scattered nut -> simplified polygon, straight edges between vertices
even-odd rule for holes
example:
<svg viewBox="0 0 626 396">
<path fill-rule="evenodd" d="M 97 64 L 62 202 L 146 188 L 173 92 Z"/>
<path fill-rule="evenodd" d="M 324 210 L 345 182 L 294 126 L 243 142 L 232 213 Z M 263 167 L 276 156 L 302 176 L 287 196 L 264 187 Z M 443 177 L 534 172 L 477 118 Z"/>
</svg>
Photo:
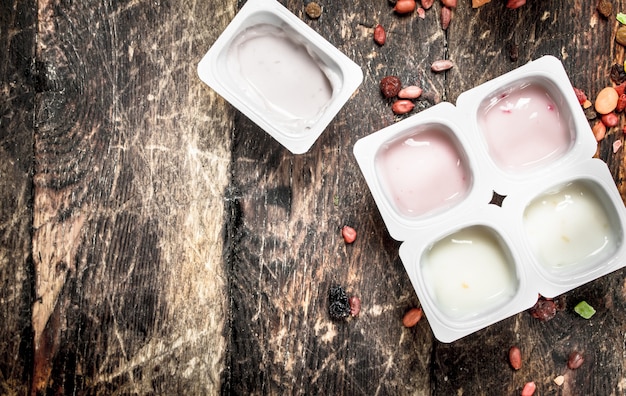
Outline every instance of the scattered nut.
<svg viewBox="0 0 626 396">
<path fill-rule="evenodd" d="M 597 121 L 592 128 L 592 131 L 595 138 L 598 142 L 602 140 L 603 140 L 606 135 L 606 127 L 602 121 Z"/>
<path fill-rule="evenodd" d="M 396 4 L 393 9 L 396 13 L 401 14 L 406 14 L 414 11 L 416 7 L 416 5 L 415 0 L 398 0 Z"/>
<path fill-rule="evenodd" d="M 342 228 L 342 235 L 344 239 L 345 243 L 350 244 L 354 242 L 357 234 L 355 229 L 347 225 Z"/>
<path fill-rule="evenodd" d="M 598 93 L 595 102 L 595 108 L 598 113 L 602 114 L 606 114 L 612 112 L 617 107 L 617 103 L 619 98 L 618 92 L 612 87 L 606 87 Z"/>
<path fill-rule="evenodd" d="M 457 7 L 457 0 L 441 0 L 444 6 L 446 7 L 453 8 Z"/>
<path fill-rule="evenodd" d="M 374 32 L 374 40 L 377 44 L 381 46 L 385 44 L 386 40 L 386 33 L 382 25 L 379 24 L 375 27 Z"/>
<path fill-rule="evenodd" d="M 564 382 L 565 379 L 563 375 L 558 375 L 560 376 L 555 377 L 553 381 L 557 386 L 561 386 Z"/>
<path fill-rule="evenodd" d="M 511 367 L 515 370 L 519 370 L 522 366 L 521 350 L 516 346 L 512 346 L 509 350 L 509 360 Z"/>
<path fill-rule="evenodd" d="M 577 99 L 580 105 L 582 105 L 587 101 L 587 97 L 584 91 L 581 89 L 574 87 L 573 89 L 575 93 Z"/>
<path fill-rule="evenodd" d="M 414 86 L 410 86 L 403 88 L 398 92 L 397 96 L 402 99 L 416 99 L 420 97 L 423 91 L 420 87 Z"/>
<path fill-rule="evenodd" d="M 422 309 L 420 308 L 412 308 L 406 312 L 403 318 L 402 322 L 404 326 L 405 327 L 409 328 L 413 327 L 421 320 L 423 313 Z"/>
<path fill-rule="evenodd" d="M 533 382 L 527 382 L 523 388 L 521 394 L 521 396 L 532 396 L 535 392 L 536 388 L 536 384 Z"/>
<path fill-rule="evenodd" d="M 400 79 L 396 76 L 386 76 L 381 80 L 380 84 L 380 88 L 382 93 L 385 98 L 391 98 L 395 96 L 400 92 L 402 85 Z"/>
<path fill-rule="evenodd" d="M 440 13 L 442 29 L 445 30 L 448 28 L 451 20 L 452 14 L 451 9 L 445 6 L 441 8 L 441 12 Z"/>
<path fill-rule="evenodd" d="M 601 116 L 601 120 L 604 125 L 608 128 L 614 127 L 618 125 L 619 121 L 618 117 L 614 112 L 610 112 Z"/>
<path fill-rule="evenodd" d="M 536 303 L 529 311 L 533 317 L 542 321 L 546 321 L 550 320 L 556 316 L 557 309 L 554 301 L 550 300 L 540 297 Z"/>
<path fill-rule="evenodd" d="M 392 107 L 392 111 L 397 115 L 400 115 L 408 113 L 415 107 L 415 105 L 412 101 L 405 99 L 400 99 L 393 103 Z"/>
<path fill-rule="evenodd" d="M 426 16 L 424 8 L 420 7 L 418 7 L 417 10 L 418 17 L 422 19 L 425 19 L 425 15 Z"/>
<path fill-rule="evenodd" d="M 421 0 L 422 9 L 427 10 L 432 7 L 433 3 L 434 5 L 434 0 Z"/>
<path fill-rule="evenodd" d="M 573 351 L 569 356 L 567 364 L 568 368 L 572 369 L 573 370 L 577 369 L 582 365 L 584 360 L 582 354 L 576 351 Z"/>
<path fill-rule="evenodd" d="M 507 8 L 511 9 L 515 9 L 520 7 L 526 4 L 526 0 L 508 0 L 506 6 Z"/>
<path fill-rule="evenodd" d="M 434 72 L 440 72 L 445 71 L 451 69 L 454 65 L 452 61 L 450 60 L 438 60 L 434 62 L 433 62 L 431 66 L 431 70 Z"/>
<path fill-rule="evenodd" d="M 316 19 L 320 17 L 321 15 L 322 9 L 320 5 L 318 3 L 314 2 L 310 2 L 306 5 L 305 10 L 306 14 L 312 19 Z"/>
<path fill-rule="evenodd" d="M 478 8 L 490 2 L 492 0 L 472 0 L 472 8 Z"/>
</svg>

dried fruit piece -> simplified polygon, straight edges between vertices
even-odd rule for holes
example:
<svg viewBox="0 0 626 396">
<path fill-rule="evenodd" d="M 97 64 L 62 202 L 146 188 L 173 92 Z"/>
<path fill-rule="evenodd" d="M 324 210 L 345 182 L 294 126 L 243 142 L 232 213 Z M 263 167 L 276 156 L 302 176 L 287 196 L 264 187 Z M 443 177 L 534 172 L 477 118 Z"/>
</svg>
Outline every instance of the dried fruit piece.
<svg viewBox="0 0 626 396">
<path fill-rule="evenodd" d="M 598 93 L 595 102 L 595 108 L 598 113 L 602 114 L 606 114 L 615 110 L 619 96 L 616 90 L 612 87 L 606 87 Z"/>
<path fill-rule="evenodd" d="M 613 8 L 613 4 L 608 0 L 599 0 L 597 7 L 598 12 L 602 15 L 607 18 L 611 16 Z"/>
<path fill-rule="evenodd" d="M 558 375 L 560 376 L 555 377 L 553 381 L 557 386 L 561 386 L 564 382 L 565 379 L 563 375 Z"/>
<path fill-rule="evenodd" d="M 404 99 L 400 99 L 393 103 L 392 107 L 392 111 L 397 115 L 400 115 L 408 113 L 415 107 L 414 103 L 412 101 Z"/>
<path fill-rule="evenodd" d="M 385 44 L 386 40 L 386 33 L 382 25 L 379 24 L 375 27 L 374 32 L 374 40 L 377 44 L 381 46 Z"/>
<path fill-rule="evenodd" d="M 514 370 L 518 370 L 522 367 L 521 350 L 516 346 L 512 346 L 509 350 L 509 362 L 511 366 Z"/>
<path fill-rule="evenodd" d="M 577 351 L 573 351 L 569 356 L 567 364 L 568 368 L 572 369 L 573 370 L 577 369 L 583 364 L 584 360 L 582 354 Z"/>
<path fill-rule="evenodd" d="M 620 84 L 626 81 L 626 73 L 624 69 L 624 65 L 619 63 L 617 63 L 612 65 L 610 72 L 610 77 L 612 81 L 616 84 Z"/>
<path fill-rule="evenodd" d="M 398 0 L 396 4 L 393 9 L 396 13 L 401 14 L 406 14 L 414 11 L 416 7 L 416 5 L 415 0 Z"/>
<path fill-rule="evenodd" d="M 407 86 L 409 87 L 402 88 L 397 95 L 399 98 L 404 99 L 416 99 L 420 97 L 423 91 L 420 87 L 416 86 Z"/>
<path fill-rule="evenodd" d="M 396 76 L 386 76 L 381 80 L 380 84 L 380 88 L 382 93 L 385 98 L 391 98 L 397 95 L 401 89 L 402 85 L 400 79 Z"/>
<path fill-rule="evenodd" d="M 626 24 L 626 14 L 622 13 L 617 13 L 616 18 L 621 24 Z"/>
<path fill-rule="evenodd" d="M 614 88 L 618 94 L 618 96 L 620 96 L 625 93 L 626 93 L 626 82 L 623 82 L 614 87 Z"/>
<path fill-rule="evenodd" d="M 615 111 L 618 112 L 619 112 L 623 111 L 626 107 L 626 94 L 622 94 L 618 99 L 618 100 Z"/>
<path fill-rule="evenodd" d="M 608 128 L 610 128 L 618 125 L 619 121 L 619 119 L 615 113 L 614 112 L 610 112 L 610 113 L 602 115 L 601 120 L 604 125 Z"/>
<path fill-rule="evenodd" d="M 433 62 L 431 66 L 431 70 L 434 72 L 440 72 L 445 71 L 451 69 L 454 65 L 452 61 L 450 60 L 438 60 L 434 62 Z"/>
<path fill-rule="evenodd" d="M 508 0 L 506 6 L 507 8 L 511 9 L 515 9 L 520 7 L 526 4 L 526 0 Z"/>
<path fill-rule="evenodd" d="M 474 8 L 478 8 L 490 2 L 492 0 L 472 0 L 472 7 Z"/>
<path fill-rule="evenodd" d="M 422 8 L 426 10 L 430 8 L 431 8 L 434 3 L 434 0 L 421 0 L 421 4 Z"/>
<path fill-rule="evenodd" d="M 521 396 L 532 396 L 535 392 L 536 388 L 536 384 L 533 382 L 527 382 L 523 388 L 521 394 Z"/>
<path fill-rule="evenodd" d="M 346 294 L 344 288 L 338 285 L 330 287 L 329 294 L 329 314 L 332 319 L 342 319 L 347 317 L 350 313 L 350 305 Z"/>
<path fill-rule="evenodd" d="M 310 2 L 306 5 L 305 10 L 306 14 L 312 19 L 316 19 L 320 17 L 322 11 L 321 7 L 318 3 L 314 2 Z"/>
<path fill-rule="evenodd" d="M 592 128 L 592 132 L 597 142 L 603 140 L 606 135 L 606 127 L 602 121 L 597 121 Z"/>
<path fill-rule="evenodd" d="M 622 146 L 623 144 L 621 140 L 615 140 L 613 143 L 613 153 L 617 153 Z"/>
<path fill-rule="evenodd" d="M 529 311 L 533 317 L 542 321 L 547 321 L 552 319 L 556 314 L 557 310 L 554 301 L 550 300 L 540 297 L 536 303 Z"/>
<path fill-rule="evenodd" d="M 405 314 L 402 321 L 404 326 L 408 328 L 410 328 L 414 326 L 421 320 L 423 313 L 422 309 L 420 308 L 413 308 L 409 310 L 405 313 Z"/>
<path fill-rule="evenodd" d="M 579 314 L 579 315 L 585 319 L 590 319 L 596 312 L 596 310 L 590 305 L 585 301 L 581 301 L 574 307 L 574 311 Z"/>
<path fill-rule="evenodd" d="M 354 242 L 357 234 L 355 229 L 347 225 L 342 228 L 342 235 L 345 242 L 346 243 L 350 244 Z"/>
<path fill-rule="evenodd" d="M 354 317 L 358 316 L 360 312 L 361 306 L 361 300 L 356 296 L 352 296 L 349 298 L 350 314 L 353 318 Z"/>
<path fill-rule="evenodd" d="M 444 7 L 441 8 L 441 13 L 440 13 L 442 29 L 446 31 L 449 26 L 451 20 L 452 14 L 452 13 L 450 8 L 444 6 Z"/>
</svg>

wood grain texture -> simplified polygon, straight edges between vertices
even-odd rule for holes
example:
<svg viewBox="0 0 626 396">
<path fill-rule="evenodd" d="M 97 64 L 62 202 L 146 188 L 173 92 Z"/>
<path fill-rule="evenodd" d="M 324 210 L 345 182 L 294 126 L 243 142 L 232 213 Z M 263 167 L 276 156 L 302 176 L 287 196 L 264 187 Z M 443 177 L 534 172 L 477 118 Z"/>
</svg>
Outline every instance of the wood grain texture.
<svg viewBox="0 0 626 396">
<path fill-rule="evenodd" d="M 439 1 L 424 16 L 394 14 L 390 2 L 319 2 L 324 9 L 319 20 L 306 17 L 304 0 L 280 0 L 286 7 L 363 68 L 364 82 L 306 155 L 293 155 L 197 79 L 195 66 L 245 1 L 88 1 L 40 0 L 0 4 L 0 47 L 8 57 L 0 62 L 0 301 L 0 394 L 205 394 L 488 395 L 519 394 L 525 382 L 535 381 L 540 395 L 624 395 L 626 284 L 623 269 L 563 295 L 566 306 L 552 321 L 540 322 L 525 311 L 448 345 L 434 339 L 426 317 L 411 330 L 401 326 L 404 311 L 420 304 L 398 256 L 399 242 L 391 239 L 351 152 L 355 141 L 408 116 L 395 116 L 377 88 L 383 76 L 394 75 L 425 90 L 412 114 L 445 100 L 454 103 L 460 93 L 548 53 L 561 59 L 574 85 L 584 89 L 590 98 L 610 82 L 610 65 L 624 61 L 624 50 L 613 41 L 618 22 L 598 16 L 594 1 L 532 1 L 517 10 L 506 10 L 504 1 L 495 0 L 477 10 L 467 0 L 460 1 L 447 31 L 441 30 Z M 336 321 L 328 316 L 328 291 L 337 284 L 363 300 L 360 317 Z M 613 154 L 612 142 L 624 136 L 617 127 L 598 146 L 597 156 L 606 161 L 625 200 L 623 149 Z M 522 349 L 522 369 L 514 372 L 507 363 L 507 351 L 513 343 Z M 584 299 L 598 311 L 591 320 L 583 320 L 572 308 Z M 430 64 L 437 59 L 452 59 L 456 66 L 446 73 L 431 73 Z M 566 369 L 570 351 L 581 350 L 586 361 L 577 371 Z M 340 234 L 345 223 L 357 229 L 357 241 L 347 246 Z M 387 43 L 381 47 L 371 37 L 378 22 L 387 30 Z M 614 1 L 614 11 L 626 10 L 626 1 Z M 519 59 L 511 61 L 508 49 L 516 45 Z M 566 382 L 558 387 L 552 379 L 563 374 Z"/>
<path fill-rule="evenodd" d="M 195 394 L 218 390 L 226 343 L 222 334 L 226 316 L 225 281 L 222 263 L 224 212 L 223 192 L 228 181 L 230 134 L 231 127 L 225 102 L 206 89 L 198 80 L 194 66 L 234 12 L 234 7 L 215 12 L 208 4 L 185 2 L 174 4 L 85 2 L 75 4 L 40 1 L 38 5 L 39 17 L 37 54 L 39 87 L 36 110 L 33 242 L 37 302 L 33 305 L 34 351 L 33 393 L 53 392 Z M 217 21 L 213 28 L 207 30 L 207 20 Z"/>
</svg>

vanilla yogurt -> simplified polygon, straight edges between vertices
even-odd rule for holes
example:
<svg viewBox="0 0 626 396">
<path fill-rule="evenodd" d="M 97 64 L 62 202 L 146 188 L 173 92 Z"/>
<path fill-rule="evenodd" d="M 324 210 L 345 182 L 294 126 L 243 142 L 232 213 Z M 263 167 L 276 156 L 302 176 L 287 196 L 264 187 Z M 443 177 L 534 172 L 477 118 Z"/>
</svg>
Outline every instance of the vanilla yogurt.
<svg viewBox="0 0 626 396">
<path fill-rule="evenodd" d="M 439 310 L 448 317 L 457 320 L 470 318 L 508 302 L 514 295 L 517 289 L 517 278 L 510 253 L 491 228 L 479 225 L 462 229 L 439 240 L 424 254 L 422 265 L 422 274 L 427 290 Z"/>
</svg>

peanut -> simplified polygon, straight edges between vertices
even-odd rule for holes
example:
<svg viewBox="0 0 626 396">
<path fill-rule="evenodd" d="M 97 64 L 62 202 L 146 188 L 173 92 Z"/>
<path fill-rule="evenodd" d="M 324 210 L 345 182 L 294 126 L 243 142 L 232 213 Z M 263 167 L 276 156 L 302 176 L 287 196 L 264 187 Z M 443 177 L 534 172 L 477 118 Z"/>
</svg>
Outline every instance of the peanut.
<svg viewBox="0 0 626 396">
<path fill-rule="evenodd" d="M 405 314 L 402 321 L 404 326 L 408 328 L 414 327 L 417 323 L 421 320 L 423 313 L 421 308 L 411 308 L 413 309 L 408 310 Z"/>
<path fill-rule="evenodd" d="M 431 8 L 434 3 L 434 0 L 421 0 L 421 4 L 423 9 L 426 10 L 430 8 Z"/>
<path fill-rule="evenodd" d="M 457 0 L 441 0 L 444 6 L 446 7 L 453 8 L 457 7 Z"/>
<path fill-rule="evenodd" d="M 400 115 L 408 113 L 415 107 L 414 103 L 409 100 L 404 99 L 400 99 L 393 103 L 392 108 L 392 110 L 395 114 Z"/>
<path fill-rule="evenodd" d="M 617 107 L 617 103 L 619 98 L 618 92 L 612 87 L 606 87 L 598 93 L 595 102 L 595 108 L 598 113 L 602 114 L 606 114 L 612 112 Z"/>
<path fill-rule="evenodd" d="M 441 12 L 440 13 L 442 29 L 446 31 L 450 23 L 452 15 L 451 9 L 445 6 L 441 8 Z"/>
<path fill-rule="evenodd" d="M 511 9 L 515 9 L 525 5 L 526 1 L 527 0 L 508 0 L 506 6 L 507 8 Z"/>
<path fill-rule="evenodd" d="M 401 14 L 406 14 L 414 11 L 416 7 L 416 5 L 415 0 L 399 0 L 396 4 L 394 8 L 393 8 L 396 13 Z"/>
<path fill-rule="evenodd" d="M 344 239 L 345 243 L 350 244 L 354 242 L 356 238 L 356 231 L 355 229 L 347 225 L 342 228 L 342 236 Z"/>
<path fill-rule="evenodd" d="M 574 370 L 578 368 L 582 365 L 584 360 L 582 355 L 578 352 L 574 350 L 569 356 L 567 364 L 568 368 Z"/>
<path fill-rule="evenodd" d="M 426 16 L 424 8 L 420 7 L 418 7 L 417 10 L 418 17 L 422 19 L 425 19 L 425 15 Z"/>
<path fill-rule="evenodd" d="M 519 348 L 516 346 L 512 346 L 509 350 L 509 361 L 511 366 L 514 370 L 518 370 L 521 368 L 522 364 L 521 352 Z"/>
<path fill-rule="evenodd" d="M 375 27 L 374 32 L 374 40 L 377 44 L 381 46 L 385 44 L 386 40 L 386 33 L 382 25 L 379 24 Z"/>
<path fill-rule="evenodd" d="M 619 121 L 619 119 L 615 113 L 611 112 L 606 114 L 602 115 L 601 120 L 604 125 L 608 128 L 610 128 L 618 125 Z"/>
<path fill-rule="evenodd" d="M 416 99 L 421 96 L 421 95 L 423 91 L 420 87 L 414 86 L 409 86 L 400 90 L 397 96 L 402 99 Z"/>
<path fill-rule="evenodd" d="M 598 142 L 605 138 L 606 132 L 606 127 L 602 121 L 597 121 L 592 128 L 592 133 L 593 131 L 594 136 Z"/>
<path fill-rule="evenodd" d="M 522 390 L 521 395 L 522 396 L 532 396 L 535 392 L 536 388 L 536 384 L 533 382 L 527 382 Z"/>
<path fill-rule="evenodd" d="M 448 70 L 452 68 L 454 64 L 451 60 L 438 60 L 434 62 L 433 62 L 431 66 L 431 70 L 434 72 L 440 72 Z"/>
</svg>

